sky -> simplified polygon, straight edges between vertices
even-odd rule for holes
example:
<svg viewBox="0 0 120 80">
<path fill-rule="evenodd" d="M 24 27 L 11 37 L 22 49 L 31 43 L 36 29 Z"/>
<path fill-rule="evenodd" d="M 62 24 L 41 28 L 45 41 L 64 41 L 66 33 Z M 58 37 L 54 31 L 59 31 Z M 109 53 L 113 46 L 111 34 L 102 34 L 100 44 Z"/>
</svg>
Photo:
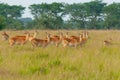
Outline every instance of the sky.
<svg viewBox="0 0 120 80">
<path fill-rule="evenodd" d="M 71 4 L 74 3 L 80 3 L 89 2 L 93 0 L 0 0 L 0 3 L 6 3 L 10 5 L 22 5 L 23 7 L 27 7 L 26 8 L 22 17 L 31 17 L 32 19 L 32 15 L 30 14 L 30 10 L 27 8 L 32 4 L 37 4 L 46 3 L 59 2 L 63 2 Z M 120 0 L 103 0 L 103 2 L 110 4 L 114 2 L 120 2 Z"/>
</svg>

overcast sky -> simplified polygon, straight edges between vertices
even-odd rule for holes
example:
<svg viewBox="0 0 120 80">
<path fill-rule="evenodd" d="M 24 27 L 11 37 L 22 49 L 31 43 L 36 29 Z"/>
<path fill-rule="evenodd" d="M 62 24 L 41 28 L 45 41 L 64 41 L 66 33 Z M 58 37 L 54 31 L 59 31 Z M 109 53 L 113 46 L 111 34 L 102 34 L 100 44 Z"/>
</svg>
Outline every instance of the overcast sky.
<svg viewBox="0 0 120 80">
<path fill-rule="evenodd" d="M 29 5 L 34 4 L 46 3 L 59 2 L 63 2 L 71 4 L 74 3 L 80 3 L 89 2 L 93 0 L 0 0 L 0 2 L 9 4 L 10 5 L 21 5 L 25 7 L 26 7 L 25 14 L 24 12 L 23 17 L 32 17 L 32 16 L 29 11 L 28 8 Z M 120 2 L 120 0 L 103 0 L 103 2 L 110 3 L 108 4 L 115 2 Z"/>
</svg>

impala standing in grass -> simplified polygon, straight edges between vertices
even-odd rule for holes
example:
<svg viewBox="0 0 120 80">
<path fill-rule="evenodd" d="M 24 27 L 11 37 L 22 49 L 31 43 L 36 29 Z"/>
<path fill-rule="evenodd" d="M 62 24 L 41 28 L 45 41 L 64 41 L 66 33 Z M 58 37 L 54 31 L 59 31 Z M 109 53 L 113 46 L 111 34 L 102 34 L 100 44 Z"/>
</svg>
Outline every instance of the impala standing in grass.
<svg viewBox="0 0 120 80">
<path fill-rule="evenodd" d="M 31 40 L 31 43 L 33 47 L 38 47 L 39 46 L 46 47 L 50 42 L 50 34 L 47 34 L 47 38 L 46 39 L 42 39 L 34 38 Z"/>
<path fill-rule="evenodd" d="M 2 34 L 2 38 L 4 41 L 9 39 L 9 35 L 4 31 Z"/>
<path fill-rule="evenodd" d="M 15 44 L 21 44 L 22 45 L 26 43 L 26 42 L 29 38 L 30 34 L 28 33 L 26 33 L 26 36 L 18 36 L 12 37 L 9 39 L 9 43 L 11 47 L 12 46 Z"/>
</svg>

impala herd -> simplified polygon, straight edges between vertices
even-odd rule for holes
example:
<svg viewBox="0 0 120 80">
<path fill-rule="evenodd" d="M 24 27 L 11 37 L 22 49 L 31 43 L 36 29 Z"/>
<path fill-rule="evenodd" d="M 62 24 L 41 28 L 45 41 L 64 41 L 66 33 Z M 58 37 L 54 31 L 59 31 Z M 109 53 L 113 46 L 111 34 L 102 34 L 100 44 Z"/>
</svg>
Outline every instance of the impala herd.
<svg viewBox="0 0 120 80">
<path fill-rule="evenodd" d="M 22 36 L 17 36 L 19 35 L 12 37 L 11 37 L 4 31 L 2 34 L 2 38 L 3 40 L 7 40 L 9 41 L 9 45 L 12 46 L 16 44 L 22 45 L 26 44 L 27 40 L 28 41 L 32 44 L 33 47 L 37 47 L 42 46 L 40 47 L 45 47 L 50 44 L 53 43 L 57 48 L 60 44 L 61 43 L 63 47 L 70 46 L 77 48 L 80 44 L 80 46 L 84 44 L 85 44 L 88 39 L 89 35 L 88 37 L 88 32 L 86 31 L 83 32 L 78 34 L 79 35 L 69 35 L 69 34 L 67 31 L 64 35 L 63 32 L 59 32 L 59 35 L 51 34 L 47 32 L 46 33 L 46 37 L 44 39 L 38 38 L 36 38 L 36 36 L 38 32 L 36 31 L 34 31 L 34 34 L 35 35 L 31 36 L 30 32 L 26 31 L 24 34 L 26 35 Z M 110 41 L 106 40 L 104 42 L 105 45 L 109 45 L 111 44 Z"/>
</svg>

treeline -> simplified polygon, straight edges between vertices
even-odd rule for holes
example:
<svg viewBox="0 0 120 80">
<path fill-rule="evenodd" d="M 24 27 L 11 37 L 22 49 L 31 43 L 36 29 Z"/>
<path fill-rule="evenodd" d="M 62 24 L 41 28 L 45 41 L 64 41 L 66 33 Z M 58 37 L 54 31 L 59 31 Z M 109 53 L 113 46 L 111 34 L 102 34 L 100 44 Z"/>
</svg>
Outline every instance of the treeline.
<svg viewBox="0 0 120 80">
<path fill-rule="evenodd" d="M 46 3 L 37 4 L 33 4 L 29 6 L 30 11 L 34 18 L 32 21 L 28 20 L 28 21 L 21 20 L 21 17 L 24 12 L 25 8 L 26 7 L 14 5 L 13 6 L 7 5 L 9 4 L 0 3 L 0 29 L 120 29 L 120 3 L 115 3 L 109 4 L 105 3 L 101 0 L 94 0 L 94 1 L 83 3 L 75 3 L 71 4 L 63 3 L 59 3 L 55 2 L 50 4 Z"/>
</svg>

